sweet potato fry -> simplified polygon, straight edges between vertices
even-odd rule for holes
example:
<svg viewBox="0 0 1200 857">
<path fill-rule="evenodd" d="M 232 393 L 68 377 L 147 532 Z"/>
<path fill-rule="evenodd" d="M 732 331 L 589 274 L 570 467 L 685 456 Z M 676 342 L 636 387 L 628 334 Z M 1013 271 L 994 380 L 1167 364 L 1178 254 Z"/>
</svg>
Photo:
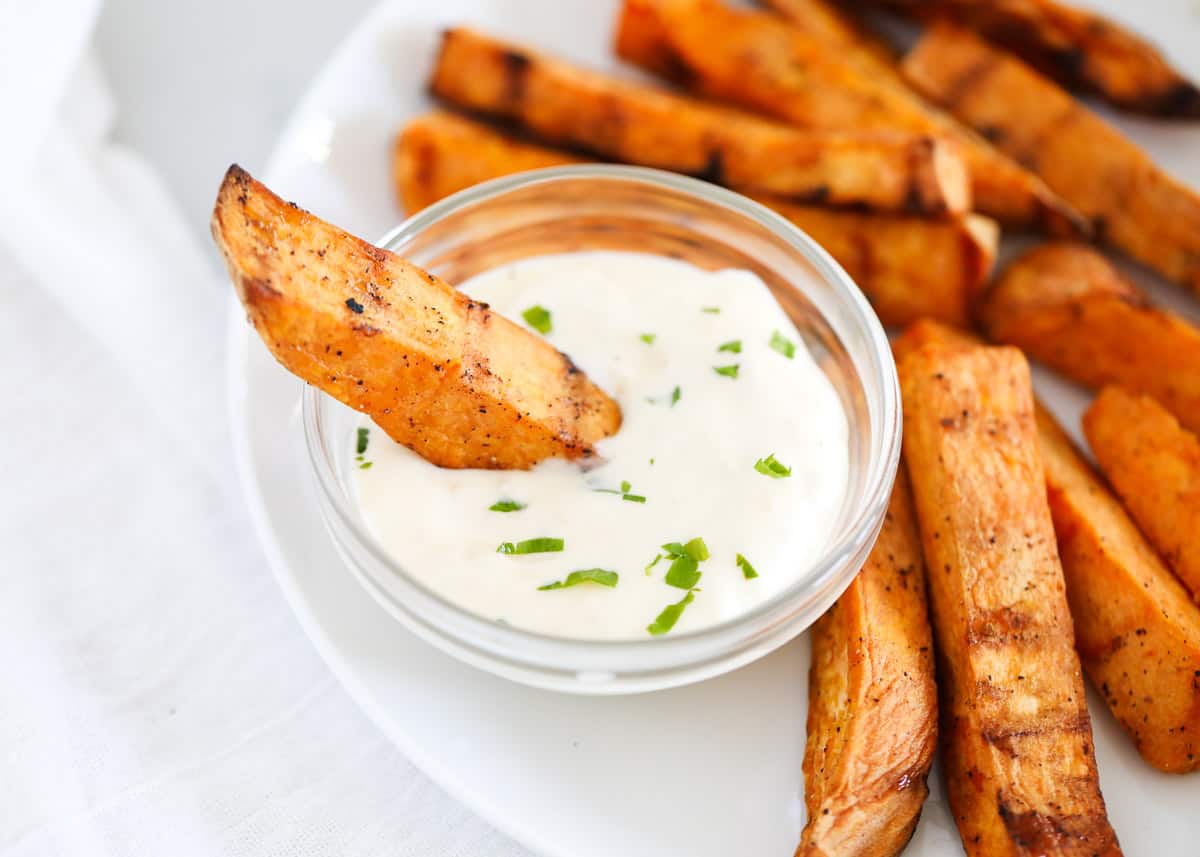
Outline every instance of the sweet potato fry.
<svg viewBox="0 0 1200 857">
<path fill-rule="evenodd" d="M 616 431 L 622 418 L 618 406 L 586 378 L 572 362 L 543 339 L 497 315 L 435 277 L 393 255 L 337 229 L 280 198 L 235 165 L 223 180 L 212 217 L 213 234 L 247 314 L 268 348 L 289 371 L 370 417 L 391 437 L 439 466 L 522 469 L 554 455 L 576 460 L 594 455 L 593 443 Z"/>
<path fill-rule="evenodd" d="M 902 467 L 895 485 L 887 517 L 866 565 L 838 601 L 813 627 L 806 751 L 803 765 L 808 819 L 796 857 L 893 857 L 910 839 L 928 792 L 926 780 L 934 752 L 937 706 L 920 541 L 914 522 L 908 483 Z"/>
<path fill-rule="evenodd" d="M 1200 195 L 1168 176 L 1139 148 L 1063 90 L 1016 59 L 965 30 L 946 24 L 932 26 L 904 60 L 901 68 L 914 85 L 993 141 L 997 146 L 1043 178 L 1046 183 L 1091 220 L 1097 237 L 1173 280 L 1200 292 Z"/>
<path fill-rule="evenodd" d="M 1037 409 L 1038 435 L 1048 494 L 1076 636 L 1076 646 L 1086 672 L 1146 762 L 1166 772 L 1187 772 L 1200 766 L 1200 609 L 1189 600 L 1188 593 L 1165 565 L 1131 519 L 1084 460 L 1048 412 Z"/>
<path fill-rule="evenodd" d="M 836 259 L 866 294 L 885 326 L 902 326 L 926 315 L 954 325 L 968 325 L 976 298 L 982 292 L 993 268 L 999 237 L 999 228 L 995 221 L 979 215 L 936 221 L 914 217 L 861 214 L 793 204 L 779 199 L 756 197 L 810 235 Z"/>
<path fill-rule="evenodd" d="M 1088 442 L 1102 471 L 1143 532 L 1196 599 L 1200 600 L 1200 484 L 1200 439 L 1186 429 L 1154 399 L 1115 387 L 1105 387 L 1084 414 L 1083 423 Z"/>
<path fill-rule="evenodd" d="M 438 111 L 411 120 L 397 137 L 394 148 L 393 175 L 398 198 L 406 212 L 413 213 L 447 196 L 487 180 L 528 170 L 586 162 L 584 158 L 565 152 L 523 142 L 483 124 L 449 113 Z"/>
<path fill-rule="evenodd" d="M 1094 93 L 1124 109 L 1166 117 L 1200 118 L 1200 89 L 1174 69 L 1154 46 L 1106 17 L 1052 0 L 876 0 L 882 4 L 929 19 L 944 18 L 974 30 L 1021 57 L 1043 73 L 1068 87 Z"/>
<path fill-rule="evenodd" d="M 765 0 L 765 5 L 784 18 L 795 27 L 837 48 L 839 52 L 874 72 L 880 72 L 897 80 L 901 80 L 896 64 L 898 58 L 889 45 L 868 30 L 843 9 L 837 7 L 827 0 Z"/>
<path fill-rule="evenodd" d="M 1010 264 L 987 293 L 979 309 L 980 320 L 991 339 L 1021 347 L 1028 355 L 1094 389 L 1111 383 L 1152 395 L 1194 431 L 1200 431 L 1200 331 L 1187 320 L 1152 306 L 1142 292 L 1120 275 L 1102 255 L 1084 245 L 1050 244 L 1035 248 Z"/>
<path fill-rule="evenodd" d="M 1018 350 L 934 342 L 907 353 L 899 364 L 904 410 L 904 444 L 927 566 L 931 613 L 939 652 L 939 711 L 948 795 L 965 850 L 972 857 L 999 855 L 1119 855 L 1120 851 L 1099 790 L 1089 718 L 1039 457 L 1028 366 Z"/>
<path fill-rule="evenodd" d="M 875 215 L 793 204 L 774 197 L 759 196 L 758 200 L 778 211 L 822 244 L 862 288 L 885 324 L 903 324 L 922 316 L 932 316 L 958 325 L 967 323 L 970 304 L 989 277 L 997 248 L 998 232 L 995 222 L 972 214 L 963 218 L 931 219 L 897 215 Z M 436 113 L 415 120 L 398 136 L 393 163 L 398 196 L 409 212 L 478 182 L 527 169 L 576 162 L 573 155 L 515 140 L 487 126 L 449 114 Z"/>
<path fill-rule="evenodd" d="M 729 8 L 714 0 L 624 0 L 615 46 L 621 57 L 703 94 L 754 109 L 807 129 L 897 131 L 930 134 L 957 142 L 967 163 L 976 209 L 1010 225 L 1043 227 L 1055 234 L 1074 234 L 1087 225 L 1040 180 L 950 118 L 928 106 L 890 72 L 879 70 L 883 59 L 867 59 L 862 51 L 852 51 L 830 44 L 770 13 Z"/>
<path fill-rule="evenodd" d="M 935 344 L 966 346 L 981 346 L 986 344 L 973 333 L 957 327 L 950 326 L 932 318 L 921 318 L 908 325 L 899 337 L 892 340 L 892 352 L 897 364 L 908 354 L 928 345 Z"/>
<path fill-rule="evenodd" d="M 803 130 L 701 102 L 654 87 L 628 82 L 568 65 L 462 28 L 445 31 L 430 87 L 435 95 L 462 108 L 514 122 L 548 143 L 579 147 L 604 157 L 692 174 L 715 181 L 825 204 L 933 215 L 968 212 L 971 205 L 966 168 L 954 144 L 923 133 Z"/>
</svg>

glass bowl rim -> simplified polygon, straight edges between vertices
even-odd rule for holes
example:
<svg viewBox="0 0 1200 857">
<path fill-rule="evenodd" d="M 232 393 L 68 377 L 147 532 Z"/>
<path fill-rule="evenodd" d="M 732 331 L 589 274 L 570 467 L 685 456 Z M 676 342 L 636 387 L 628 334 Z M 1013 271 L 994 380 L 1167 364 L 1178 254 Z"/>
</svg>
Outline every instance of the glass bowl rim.
<svg viewBox="0 0 1200 857">
<path fill-rule="evenodd" d="M 888 504 L 900 457 L 901 411 L 898 376 L 885 331 L 860 289 L 834 259 L 806 233 L 771 209 L 738 193 L 695 178 L 649 168 L 607 164 L 590 164 L 542 168 L 486 181 L 441 199 L 411 216 L 386 233 L 376 245 L 389 251 L 456 212 L 520 189 L 567 180 L 634 181 L 690 197 L 697 203 L 728 209 L 764 228 L 805 259 L 820 277 L 833 287 L 836 299 L 850 308 L 853 323 L 863 329 L 869 348 L 866 364 L 880 375 L 880 432 L 869 448 L 864 488 L 842 538 L 828 546 L 804 577 L 748 611 L 714 625 L 669 636 L 619 640 L 590 640 L 555 636 L 498 623 L 471 612 L 434 591 L 404 569 L 356 518 L 342 492 L 342 483 L 323 449 L 320 410 L 323 394 L 316 386 L 305 385 L 302 396 L 302 420 L 307 454 L 325 504 L 356 546 L 418 593 L 462 621 L 459 632 L 430 628 L 432 634 L 448 634 L 460 645 L 529 668 L 577 672 L 563 662 L 580 653 L 636 658 L 653 649 L 660 667 L 648 667 L 647 673 L 695 666 L 736 653 L 772 625 L 761 621 L 786 605 L 811 603 L 832 585 L 847 584 L 852 577 L 849 564 L 877 534 Z M 373 581 L 367 588 L 377 598 L 386 599 L 389 611 L 417 619 L 414 606 L 398 603 L 391 592 Z M 542 651 L 542 657 L 511 657 L 513 651 Z M 613 673 L 643 672 L 613 666 Z M 355 569 L 359 579 L 369 576 Z"/>
</svg>

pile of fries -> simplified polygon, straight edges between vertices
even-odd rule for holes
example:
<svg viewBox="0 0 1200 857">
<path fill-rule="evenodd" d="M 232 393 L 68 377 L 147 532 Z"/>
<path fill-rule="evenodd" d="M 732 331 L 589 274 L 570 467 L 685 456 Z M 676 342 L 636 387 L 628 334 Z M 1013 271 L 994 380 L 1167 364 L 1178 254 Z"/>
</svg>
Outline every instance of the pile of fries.
<svg viewBox="0 0 1200 857">
<path fill-rule="evenodd" d="M 797 855 L 894 855 L 904 848 L 919 817 L 938 733 L 952 809 L 968 855 L 1119 855 L 1098 783 L 1082 677 L 1087 673 L 1148 764 L 1181 773 L 1200 767 L 1200 444 L 1200 329 L 1152 304 L 1086 241 L 1110 247 L 1175 282 L 1200 292 L 1200 199 L 1062 87 L 1158 117 L 1200 118 L 1200 93 L 1147 44 L 1108 20 L 1049 0 L 874 0 L 927 25 L 914 47 L 901 57 L 852 13 L 828 0 L 770 0 L 758 11 L 714 0 L 623 0 L 614 42 L 617 55 L 670 84 L 661 87 L 612 77 L 463 28 L 445 31 L 429 87 L 446 108 L 409 122 L 397 138 L 393 161 L 397 195 L 409 213 L 482 180 L 535 168 L 600 159 L 676 170 L 735 188 L 779 212 L 821 243 L 857 281 L 886 325 L 908 328 L 895 344 L 905 407 L 904 463 L 879 542 L 860 576 L 814 629 L 805 775 L 809 819 Z M 1085 418 L 1085 431 L 1104 476 L 1097 475 L 1032 392 L 1026 354 L 1101 392 Z M 1051 237 L 992 278 L 1001 226 Z"/>
<path fill-rule="evenodd" d="M 429 86 L 446 108 L 411 121 L 397 136 L 393 164 L 397 195 L 408 213 L 481 181 L 536 168 L 601 159 L 679 171 L 735 188 L 773 208 L 823 245 L 859 284 L 886 325 L 906 328 L 894 343 L 904 404 L 904 460 L 878 543 L 861 573 L 814 629 L 805 771 L 808 819 L 798 856 L 887 857 L 903 850 L 920 816 L 936 744 L 940 746 L 950 804 L 968 855 L 1120 855 L 1100 791 L 1083 680 L 1086 672 L 1147 764 L 1180 774 L 1200 764 L 1200 329 L 1149 302 L 1089 241 L 1118 251 L 1174 282 L 1200 292 L 1200 199 L 1062 87 L 1067 86 L 1158 117 L 1200 118 L 1200 93 L 1143 41 L 1109 21 L 1051 0 L 860 0 L 917 17 L 927 28 L 903 57 L 833 0 L 764 0 L 769 9 L 734 8 L 718 0 L 623 0 L 614 43 L 617 55 L 668 82 L 663 87 L 611 77 L 464 28 L 445 31 Z M 298 375 L 373 417 L 393 438 L 443 467 L 526 467 L 547 456 L 582 458 L 620 426 L 620 409 L 561 354 L 444 282 L 293 207 L 234 167 L 218 198 L 213 229 L 251 319 L 281 362 Z M 1026 354 L 1099 393 L 1083 420 L 1099 475 L 1034 396 Z M 1050 236 L 992 278 L 1001 226 Z"/>
</svg>

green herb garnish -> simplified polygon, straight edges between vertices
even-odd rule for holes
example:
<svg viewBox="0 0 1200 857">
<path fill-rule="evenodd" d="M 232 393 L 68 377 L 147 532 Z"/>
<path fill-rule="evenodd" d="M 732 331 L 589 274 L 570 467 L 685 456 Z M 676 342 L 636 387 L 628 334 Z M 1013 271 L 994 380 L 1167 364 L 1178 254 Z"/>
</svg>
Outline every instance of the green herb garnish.
<svg viewBox="0 0 1200 857">
<path fill-rule="evenodd" d="M 736 565 L 742 570 L 744 578 L 748 580 L 756 578 L 759 576 L 757 572 L 752 565 L 741 553 L 736 554 Z"/>
<path fill-rule="evenodd" d="M 742 344 L 741 340 L 734 340 L 721 344 L 716 351 L 721 352 L 741 353 L 742 349 Z"/>
<path fill-rule="evenodd" d="M 732 364 L 730 365 L 713 367 L 714 371 L 719 375 L 737 379 L 740 364 Z"/>
<path fill-rule="evenodd" d="M 688 590 L 692 589 L 699 581 L 703 573 L 699 571 L 697 561 L 691 557 L 684 555 L 674 559 L 665 577 L 666 583 L 677 588 Z"/>
<path fill-rule="evenodd" d="M 791 473 L 791 468 L 784 465 L 780 462 L 776 460 L 774 454 L 770 454 L 765 458 L 757 460 L 754 466 L 755 470 L 763 474 L 775 479 L 790 477 Z"/>
<path fill-rule="evenodd" d="M 774 331 L 769 342 L 771 348 L 789 359 L 793 359 L 795 354 L 796 347 L 794 343 L 782 336 L 779 331 Z"/>
<path fill-rule="evenodd" d="M 670 404 L 672 407 L 680 400 L 681 396 L 681 388 L 677 385 L 673 390 L 670 397 Z"/>
<path fill-rule="evenodd" d="M 540 537 L 514 543 L 510 542 L 505 542 L 498 546 L 497 553 L 506 554 L 530 554 L 550 552 L 561 552 L 564 548 L 564 540 L 560 538 Z"/>
<path fill-rule="evenodd" d="M 618 572 L 597 568 L 572 571 L 564 580 L 538 587 L 538 591 L 543 591 L 567 588 L 586 582 L 590 582 L 611 588 L 616 586 L 619 578 Z"/>
<path fill-rule="evenodd" d="M 662 548 L 673 561 L 665 577 L 665 583 L 683 589 L 692 589 L 703 575 L 698 568 L 699 562 L 707 560 L 710 555 L 706 545 L 702 539 L 697 537 L 684 544 L 676 542 L 664 544 Z"/>
<path fill-rule="evenodd" d="M 361 456 L 366 452 L 369 440 L 369 429 L 365 427 L 357 428 L 356 453 Z"/>
<path fill-rule="evenodd" d="M 708 314 L 720 314 L 720 307 L 712 306 L 714 307 L 705 307 L 701 308 L 701 312 Z"/>
<path fill-rule="evenodd" d="M 702 538 L 697 537 L 684 544 L 673 542 L 662 545 L 663 550 L 671 557 L 688 556 L 698 561 L 703 561 L 709 559 L 710 555 L 708 548 Z"/>
<path fill-rule="evenodd" d="M 513 512 L 522 510 L 526 508 L 526 504 L 521 503 L 517 501 L 504 499 L 496 502 L 489 507 L 489 511 L 500 512 Z"/>
<path fill-rule="evenodd" d="M 685 607 L 694 600 L 694 593 L 689 591 L 682 600 L 664 608 L 652 623 L 645 629 L 652 635 L 657 636 L 669 632 L 677 622 Z"/>
<path fill-rule="evenodd" d="M 539 332 L 544 335 L 550 333 L 552 329 L 552 324 L 551 313 L 543 307 L 538 304 L 526 310 L 522 313 L 522 317 L 528 325 Z"/>
<path fill-rule="evenodd" d="M 361 470 L 367 470 L 371 468 L 374 462 L 369 461 L 365 461 L 358 465 Z"/>
<path fill-rule="evenodd" d="M 656 334 L 652 333 L 642 333 L 639 338 L 642 342 L 648 345 L 652 345 L 656 339 Z"/>
<path fill-rule="evenodd" d="M 645 573 L 648 577 L 651 573 L 651 569 L 659 563 L 664 558 L 663 554 L 659 553 L 645 568 Z"/>
<path fill-rule="evenodd" d="M 631 483 L 624 479 L 620 484 L 620 489 L 597 488 L 592 490 L 598 493 L 607 493 L 621 496 L 623 500 L 639 503 L 646 503 L 645 496 L 629 493 L 631 490 Z"/>
</svg>

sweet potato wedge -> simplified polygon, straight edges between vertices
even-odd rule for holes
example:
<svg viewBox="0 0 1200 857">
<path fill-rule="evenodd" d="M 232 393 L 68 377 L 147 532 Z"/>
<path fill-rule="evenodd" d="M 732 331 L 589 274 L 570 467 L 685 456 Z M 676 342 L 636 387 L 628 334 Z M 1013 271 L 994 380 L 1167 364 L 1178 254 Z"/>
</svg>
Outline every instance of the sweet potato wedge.
<svg viewBox="0 0 1200 857">
<path fill-rule="evenodd" d="M 1106 386 L 1093 402 L 1082 418 L 1085 434 L 1098 464 L 1134 520 L 1196 599 L 1200 600 L 1200 492 L 1200 438 L 1180 426 L 1179 422 L 1153 398 Z"/>
<path fill-rule="evenodd" d="M 991 46 L 971 32 L 944 23 L 931 27 L 902 62 L 902 70 L 915 86 L 987 137 L 1016 160 L 1042 177 L 1047 184 L 1091 220 L 1096 237 L 1176 282 L 1200 292 L 1200 195 L 1164 173 L 1141 149 L 1051 81 L 1041 76 L 1016 58 Z"/>
<path fill-rule="evenodd" d="M 513 122 L 548 143 L 581 148 L 603 157 L 691 174 L 715 181 L 812 202 L 884 211 L 939 215 L 969 211 L 971 204 L 966 168 L 954 144 L 923 133 L 804 130 L 702 102 L 655 87 L 633 83 L 575 67 L 463 28 L 445 31 L 430 86 L 436 96 L 463 109 Z"/>
<path fill-rule="evenodd" d="M 1154 46 L 1105 16 L 1052 0 L 876 0 L 881 4 L 928 19 L 943 18 L 974 30 L 1025 60 L 1044 74 L 1071 88 L 1093 93 L 1124 109 L 1165 117 L 1200 118 L 1200 89 L 1173 67 Z"/>
<path fill-rule="evenodd" d="M 903 326 L 919 318 L 930 317 L 955 325 L 968 325 L 976 298 L 983 292 L 995 260 L 1000 231 L 995 221 L 979 215 L 935 221 L 916 217 L 862 214 L 794 204 L 784 200 L 755 196 L 810 235 L 832 255 L 862 289 L 886 326 Z"/>
<path fill-rule="evenodd" d="M 901 335 L 892 340 L 891 346 L 894 359 L 899 363 L 908 354 L 928 345 L 934 344 L 953 345 L 968 347 L 985 345 L 983 341 L 972 332 L 945 324 L 933 318 L 921 318 L 908 325 Z"/>
<path fill-rule="evenodd" d="M 979 308 L 979 320 L 991 339 L 1021 347 L 1027 354 L 1083 384 L 1097 388 L 1111 383 L 1154 396 L 1192 430 L 1200 432 L 1200 331 L 1187 320 L 1151 305 L 1142 292 L 1126 280 L 1100 253 L 1078 244 L 1049 244 L 1032 249 L 1008 265 L 985 296 Z"/>
<path fill-rule="evenodd" d="M 1180 773 L 1200 768 L 1200 616 L 1200 608 L 1189 600 L 1188 594 L 1048 412 L 1039 408 L 1036 415 L 1040 451 L 1044 466 L 1049 504 L 1057 538 L 1078 650 L 1083 667 L 1145 760 L 1162 771 Z"/>
<path fill-rule="evenodd" d="M 235 165 L 222 182 L 213 214 L 212 231 L 249 318 L 271 352 L 289 371 L 372 418 L 389 436 L 439 466 L 522 469 L 554 455 L 576 460 L 594 455 L 593 443 L 616 431 L 622 418 L 618 406 L 549 343 L 396 256 L 356 238 L 284 201 Z"/>
<path fill-rule="evenodd" d="M 835 47 L 844 55 L 872 71 L 880 72 L 897 80 L 901 80 L 896 64 L 898 58 L 890 46 L 865 27 L 843 9 L 836 6 L 829 0 L 765 0 L 764 4 L 794 26 Z"/>
<path fill-rule="evenodd" d="M 881 70 L 882 58 L 866 59 L 862 53 L 830 44 L 773 14 L 727 7 L 714 0 L 624 0 L 615 46 L 621 57 L 705 95 L 738 104 L 809 129 L 878 131 L 895 130 L 934 135 L 957 142 L 968 167 L 976 209 L 1014 226 L 1038 226 L 1056 234 L 1076 234 L 1087 225 L 1039 179 L 945 115 L 928 106 L 892 73 Z"/>
<path fill-rule="evenodd" d="M 926 781 L 936 742 L 937 699 L 933 672 L 932 645 L 925 598 L 925 574 L 906 476 L 901 466 L 883 528 L 867 562 L 846 591 L 813 627 L 806 751 L 803 764 L 808 818 L 796 856 L 801 857 L 890 857 L 899 853 L 911 836 L 928 792 Z"/>
<path fill-rule="evenodd" d="M 1118 855 L 1120 851 L 1099 790 L 1089 718 L 1039 457 L 1028 366 L 1018 349 L 934 342 L 905 354 L 899 365 L 904 408 L 904 445 L 927 566 L 931 614 L 938 647 L 940 731 L 949 800 L 965 850 L 970 857 L 1022 855 Z"/>
<path fill-rule="evenodd" d="M 997 248 L 998 228 L 994 222 L 976 215 L 942 219 L 859 213 L 791 203 L 776 197 L 758 196 L 758 200 L 778 211 L 822 244 L 864 291 L 885 324 L 898 325 L 927 315 L 955 324 L 967 324 L 970 305 L 990 276 Z M 407 211 L 415 211 L 447 195 L 481 181 L 532 168 L 572 163 L 577 160 L 573 155 L 513 139 L 485 125 L 450 114 L 436 113 L 412 121 L 398 136 L 393 158 L 397 193 Z"/>
<path fill-rule="evenodd" d="M 398 199 L 406 212 L 412 214 L 449 195 L 490 179 L 535 169 L 587 162 L 582 158 L 570 153 L 524 142 L 481 123 L 448 112 L 436 111 L 411 120 L 397 136 L 393 152 L 393 178 Z"/>
</svg>

